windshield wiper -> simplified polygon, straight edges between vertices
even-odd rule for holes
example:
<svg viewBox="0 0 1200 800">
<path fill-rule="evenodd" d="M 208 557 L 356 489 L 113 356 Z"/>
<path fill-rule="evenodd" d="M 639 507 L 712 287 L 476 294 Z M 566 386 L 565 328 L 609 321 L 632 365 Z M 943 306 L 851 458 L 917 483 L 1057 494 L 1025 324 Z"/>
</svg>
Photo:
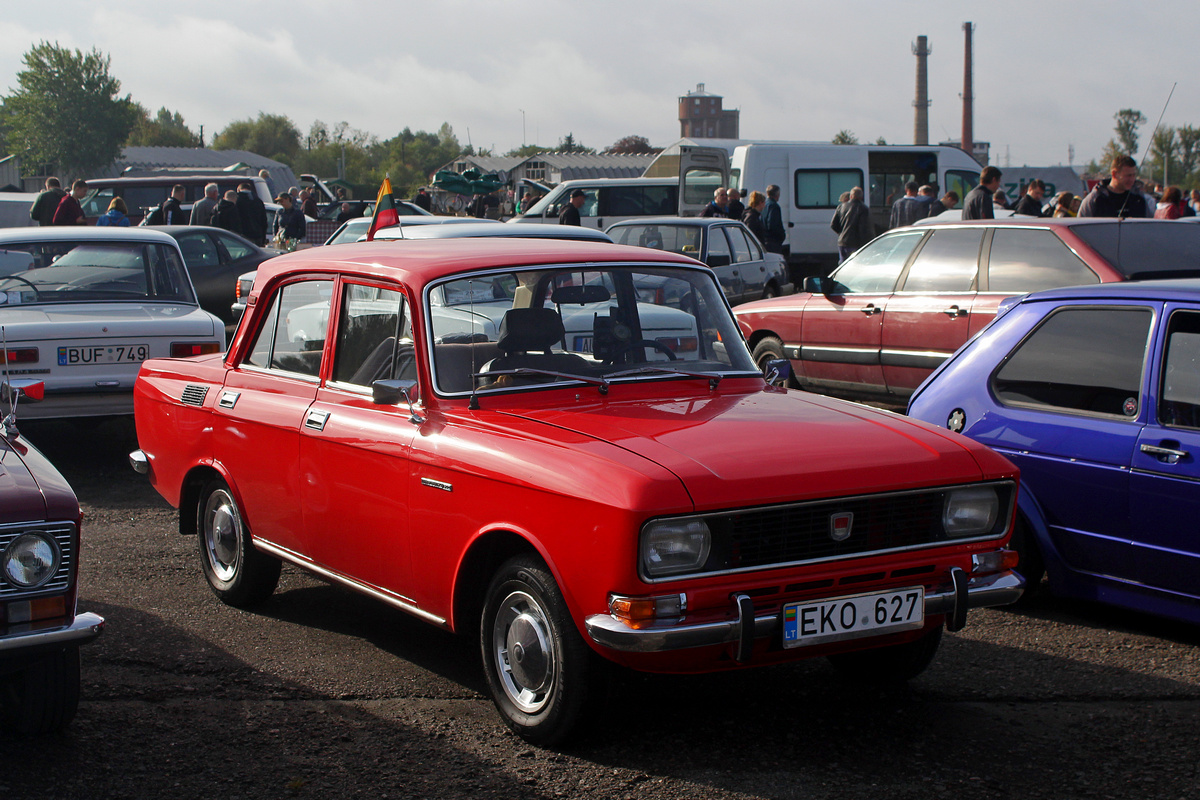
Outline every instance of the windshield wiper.
<svg viewBox="0 0 1200 800">
<path fill-rule="evenodd" d="M 597 386 L 601 394 L 607 394 L 609 386 L 607 379 L 537 368 L 522 367 L 512 369 L 498 370 L 476 373 L 472 373 L 472 378 L 491 377 L 507 375 L 544 375 L 569 380 L 574 380 Z"/>
<path fill-rule="evenodd" d="M 703 379 L 708 381 L 711 389 L 716 389 L 722 379 L 723 375 L 706 372 L 700 372 L 668 367 L 645 366 L 606 374 L 607 379 L 643 374 L 679 375 Z"/>
</svg>

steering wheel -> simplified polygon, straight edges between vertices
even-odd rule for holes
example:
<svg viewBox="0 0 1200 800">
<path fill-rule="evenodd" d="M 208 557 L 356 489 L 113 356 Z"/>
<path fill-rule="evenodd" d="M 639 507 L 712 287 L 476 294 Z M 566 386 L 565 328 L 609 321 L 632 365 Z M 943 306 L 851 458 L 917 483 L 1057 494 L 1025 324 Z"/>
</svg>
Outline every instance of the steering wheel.
<svg viewBox="0 0 1200 800">
<path fill-rule="evenodd" d="M 671 348 L 661 342 L 643 339 L 625 344 L 618 349 L 613 355 L 611 360 L 614 362 L 618 361 L 622 356 L 631 351 L 638 348 L 650 347 L 664 353 L 671 362 L 677 360 L 677 356 Z"/>
<path fill-rule="evenodd" d="M 11 275 L 4 276 L 0 279 L 0 283 L 9 280 L 14 280 L 19 281 L 29 286 L 33 291 L 36 298 L 40 298 L 40 292 L 37 286 L 32 282 L 22 277 L 22 276 L 13 274 Z"/>
</svg>

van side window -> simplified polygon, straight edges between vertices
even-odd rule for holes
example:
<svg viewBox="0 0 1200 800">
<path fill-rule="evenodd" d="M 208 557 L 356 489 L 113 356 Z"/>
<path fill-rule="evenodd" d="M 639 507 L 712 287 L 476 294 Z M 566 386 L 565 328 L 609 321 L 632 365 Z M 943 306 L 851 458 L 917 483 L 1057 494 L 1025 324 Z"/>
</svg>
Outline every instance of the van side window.
<svg viewBox="0 0 1200 800">
<path fill-rule="evenodd" d="M 797 208 L 808 209 L 837 208 L 841 194 L 863 184 L 862 170 L 848 169 L 838 170 L 797 170 L 795 174 L 795 203 Z"/>
</svg>

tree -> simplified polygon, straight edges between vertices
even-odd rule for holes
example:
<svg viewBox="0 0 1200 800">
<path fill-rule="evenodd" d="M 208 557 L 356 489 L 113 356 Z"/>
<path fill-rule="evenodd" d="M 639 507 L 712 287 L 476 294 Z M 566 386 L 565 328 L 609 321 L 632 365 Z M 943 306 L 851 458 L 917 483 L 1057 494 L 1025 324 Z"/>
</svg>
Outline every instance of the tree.
<svg viewBox="0 0 1200 800">
<path fill-rule="evenodd" d="M 1161 176 L 1164 186 L 1169 180 L 1177 183 L 1184 177 L 1181 163 L 1178 157 L 1179 146 L 1176 136 L 1176 130 L 1170 126 L 1165 126 L 1155 131 L 1152 137 L 1145 170 L 1150 177 Z"/>
<path fill-rule="evenodd" d="M 559 145 L 555 148 L 553 152 L 563 154 L 595 154 L 596 150 L 585 146 L 575 140 L 573 133 L 569 132 L 566 136 L 561 139 Z"/>
<path fill-rule="evenodd" d="M 182 116 L 177 112 L 172 113 L 165 107 L 160 108 L 155 117 L 151 119 L 148 110 L 135 102 L 137 117 L 129 137 L 125 142 L 126 146 L 160 146 L 197 147 L 201 146 L 200 137 L 187 127 Z"/>
<path fill-rule="evenodd" d="M 256 121 L 250 119 L 232 122 L 213 138 L 212 147 L 218 150 L 244 150 L 276 160 L 289 165 L 293 164 L 301 149 L 301 139 L 300 134 L 293 122 L 285 116 L 267 114 L 261 111 Z"/>
<path fill-rule="evenodd" d="M 1200 127 L 1189 125 L 1183 125 L 1178 128 L 1176 132 L 1178 143 L 1178 152 L 1183 174 L 1179 177 L 1181 181 L 1195 173 L 1198 167 L 1197 161 L 1200 156 Z"/>
<path fill-rule="evenodd" d="M 550 148 L 541 145 L 533 144 L 527 144 L 504 153 L 506 157 L 519 158 L 525 158 L 542 153 L 550 152 Z"/>
<path fill-rule="evenodd" d="M 620 139 L 612 145 L 602 151 L 606 154 L 628 154 L 641 155 L 646 154 L 651 155 L 660 153 L 662 148 L 655 148 L 650 145 L 647 138 L 636 135 L 630 135 Z"/>
<path fill-rule="evenodd" d="M 1122 109 L 1113 116 L 1116 121 L 1117 144 L 1122 148 L 1122 152 L 1136 159 L 1138 150 L 1138 128 L 1147 121 L 1146 117 L 1139 111 L 1132 109 Z"/>
<path fill-rule="evenodd" d="M 119 98 L 120 82 L 109 73 L 110 58 L 94 49 L 89 53 L 60 47 L 56 43 L 40 42 L 22 57 L 26 68 L 17 75 L 18 88 L 4 100 L 2 115 L 8 147 L 19 153 L 29 169 L 34 171 L 49 164 L 65 178 L 84 177 L 114 163 L 137 118 L 136 106 L 127 95 Z"/>
<path fill-rule="evenodd" d="M 832 144 L 839 145 L 856 145 L 860 143 L 854 133 L 846 129 L 842 129 L 831 140 Z"/>
</svg>

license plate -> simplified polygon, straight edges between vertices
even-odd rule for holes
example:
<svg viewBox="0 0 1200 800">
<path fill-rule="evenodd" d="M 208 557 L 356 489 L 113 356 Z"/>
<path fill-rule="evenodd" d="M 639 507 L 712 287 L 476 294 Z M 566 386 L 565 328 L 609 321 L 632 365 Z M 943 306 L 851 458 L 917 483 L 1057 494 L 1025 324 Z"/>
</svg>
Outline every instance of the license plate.
<svg viewBox="0 0 1200 800">
<path fill-rule="evenodd" d="M 858 638 L 921 628 L 924 624 L 924 588 L 917 586 L 892 591 L 871 593 L 804 603 L 786 604 L 783 609 L 783 646 L 790 648 Z"/>
<path fill-rule="evenodd" d="M 115 344 L 81 347 L 58 347 L 58 366 L 78 366 L 100 364 L 129 363 L 140 363 L 150 357 L 148 344 Z"/>
<path fill-rule="evenodd" d="M 573 352 L 591 354 L 593 351 L 593 336 L 577 335 L 573 339 Z"/>
</svg>

